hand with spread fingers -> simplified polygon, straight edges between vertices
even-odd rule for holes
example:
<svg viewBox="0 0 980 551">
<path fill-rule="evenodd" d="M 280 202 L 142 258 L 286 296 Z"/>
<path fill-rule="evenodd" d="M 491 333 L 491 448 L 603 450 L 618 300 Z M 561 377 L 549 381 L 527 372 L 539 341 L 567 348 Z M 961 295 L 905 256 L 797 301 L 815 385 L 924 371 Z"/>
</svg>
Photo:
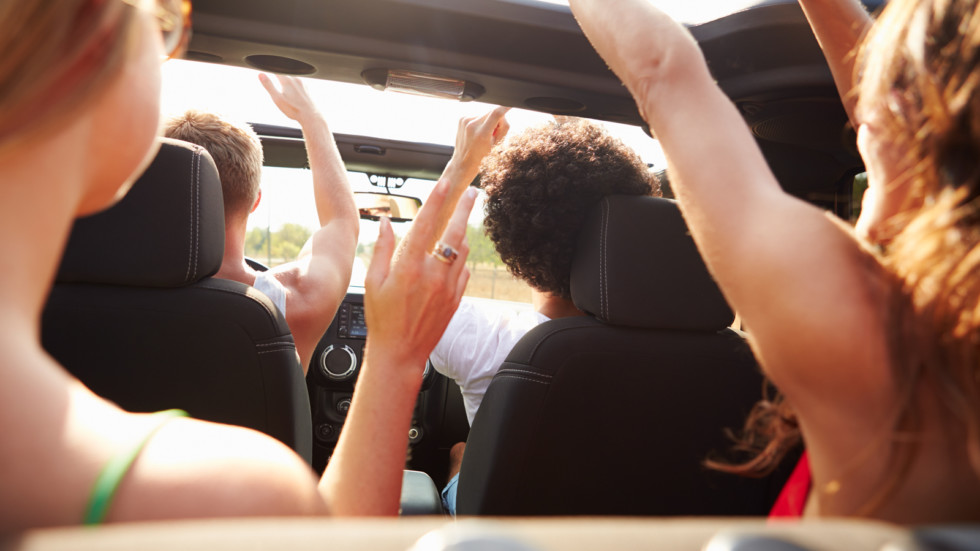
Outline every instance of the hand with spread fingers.
<svg viewBox="0 0 980 551">
<path fill-rule="evenodd" d="M 280 87 L 276 87 L 269 75 L 260 72 L 259 80 L 281 112 L 289 118 L 301 123 L 307 118 L 318 115 L 316 106 L 306 90 L 302 80 L 296 77 L 285 75 L 275 75 Z"/>
<path fill-rule="evenodd" d="M 457 307 L 469 277 L 465 262 L 468 251 L 465 237 L 467 220 L 478 191 L 471 187 L 456 204 L 451 192 L 452 180 L 442 180 L 437 185 L 402 243 L 399 254 L 394 260 L 395 240 L 389 220 L 383 218 L 373 257 L 365 279 L 365 312 L 368 334 L 364 358 L 344 428 L 321 484 L 328 495 L 334 496 L 331 505 L 334 513 L 348 515 L 398 514 L 404 463 L 412 415 L 428 355 L 441 337 Z M 457 204 L 445 231 L 441 233 L 440 214 Z"/>
<path fill-rule="evenodd" d="M 465 236 L 467 219 L 476 197 L 476 189 L 471 188 L 460 200 L 448 225 L 439 240 L 436 213 L 445 208 L 447 185 L 440 185 L 431 195 L 405 240 L 402 251 L 395 262 L 389 265 L 394 247 L 394 236 L 387 221 L 383 222 L 380 236 L 375 248 L 375 254 L 365 281 L 365 312 L 369 335 L 369 352 L 374 355 L 377 347 L 398 347 L 399 356 L 410 363 L 417 363 L 420 375 L 428 354 L 438 341 L 457 306 L 469 276 L 465 261 L 468 251 Z M 386 358 L 394 351 L 384 351 Z"/>
</svg>

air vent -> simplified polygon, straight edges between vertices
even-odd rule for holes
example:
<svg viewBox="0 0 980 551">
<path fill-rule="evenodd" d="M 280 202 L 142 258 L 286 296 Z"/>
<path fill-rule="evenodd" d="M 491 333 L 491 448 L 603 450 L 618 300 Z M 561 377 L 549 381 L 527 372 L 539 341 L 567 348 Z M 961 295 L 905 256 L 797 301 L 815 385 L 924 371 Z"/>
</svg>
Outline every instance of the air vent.
<svg viewBox="0 0 980 551">
<path fill-rule="evenodd" d="M 245 62 L 252 67 L 264 71 L 294 75 L 310 75 L 316 72 L 316 67 L 301 61 L 285 57 L 270 55 L 253 55 L 245 58 Z"/>
</svg>

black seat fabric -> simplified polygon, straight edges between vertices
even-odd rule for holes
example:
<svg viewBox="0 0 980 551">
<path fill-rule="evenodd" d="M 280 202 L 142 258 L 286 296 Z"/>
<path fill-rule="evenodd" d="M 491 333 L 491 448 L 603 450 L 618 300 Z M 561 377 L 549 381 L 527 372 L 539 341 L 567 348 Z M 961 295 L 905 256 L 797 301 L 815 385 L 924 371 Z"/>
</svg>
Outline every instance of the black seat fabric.
<svg viewBox="0 0 980 551">
<path fill-rule="evenodd" d="M 120 203 L 107 211 L 76 221 L 42 320 L 42 344 L 58 361 L 96 393 L 131 411 L 152 411 L 179 407 L 197 418 L 249 427 L 277 438 L 311 461 L 312 433 L 309 399 L 293 339 L 283 316 L 265 295 L 241 283 L 209 277 L 220 268 L 224 244 L 223 203 L 216 167 L 205 149 L 187 143 L 165 139 L 155 160 Z"/>
<path fill-rule="evenodd" d="M 573 263 L 571 286 L 574 304 L 592 315 L 552 320 L 533 329 L 517 344 L 490 385 L 470 431 L 459 480 L 457 514 L 508 515 L 766 515 L 782 481 L 746 479 L 706 469 L 702 461 L 732 448 L 724 428 L 739 429 L 753 404 L 760 398 L 763 381 L 755 360 L 741 334 L 728 328 L 735 317 L 708 273 L 674 202 L 666 199 L 616 196 L 603 199 L 584 223 Z"/>
</svg>

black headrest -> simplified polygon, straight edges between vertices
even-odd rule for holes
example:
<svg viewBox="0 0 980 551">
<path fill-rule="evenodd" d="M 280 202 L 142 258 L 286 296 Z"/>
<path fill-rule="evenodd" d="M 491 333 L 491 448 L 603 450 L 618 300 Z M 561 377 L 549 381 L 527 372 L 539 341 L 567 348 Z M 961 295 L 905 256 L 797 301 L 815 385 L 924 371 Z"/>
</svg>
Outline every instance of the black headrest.
<svg viewBox="0 0 980 551">
<path fill-rule="evenodd" d="M 224 216 L 221 186 L 217 170 L 209 154 L 201 147 L 181 141 L 162 138 L 160 150 L 153 162 L 120 202 L 106 211 L 76 220 L 57 277 L 59 283 L 92 283 L 152 287 L 179 287 L 215 274 L 220 267 L 224 248 Z"/>
<path fill-rule="evenodd" d="M 706 268 L 675 202 L 667 199 L 635 196 L 609 196 L 600 201 L 586 219 L 581 231 L 572 265 L 571 280 L 571 295 L 576 306 L 608 324 L 651 329 L 694 330 L 719 330 L 733 323 L 734 315 Z"/>
</svg>

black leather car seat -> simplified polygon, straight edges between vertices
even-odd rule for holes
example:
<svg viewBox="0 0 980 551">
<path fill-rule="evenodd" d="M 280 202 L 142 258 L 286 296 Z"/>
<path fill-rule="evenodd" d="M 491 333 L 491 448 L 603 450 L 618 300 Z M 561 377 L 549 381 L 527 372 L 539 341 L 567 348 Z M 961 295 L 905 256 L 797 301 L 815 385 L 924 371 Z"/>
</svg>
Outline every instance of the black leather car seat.
<svg viewBox="0 0 980 551">
<path fill-rule="evenodd" d="M 602 199 L 584 223 L 573 262 L 571 289 L 574 304 L 591 315 L 552 320 L 533 329 L 516 345 L 490 385 L 470 431 L 458 483 L 457 512 L 462 515 L 765 515 L 782 481 L 746 479 L 709 470 L 702 463 L 710 454 L 727 452 L 732 446 L 723 429 L 740 429 L 753 404 L 761 397 L 763 379 L 742 334 L 728 328 L 735 317 L 704 265 L 674 201 L 659 198 L 615 196 Z"/>
<path fill-rule="evenodd" d="M 283 317 L 267 297 L 245 284 L 210 277 L 220 269 L 224 244 L 224 217 L 220 181 L 210 154 L 196 145 L 166 139 L 153 163 L 119 204 L 104 212 L 76 221 L 42 320 L 42 345 L 67 369 L 98 394 L 133 412 L 180 408 L 197 418 L 254 428 L 279 439 L 310 462 L 312 449 L 312 429 L 308 394 L 291 333 Z"/>
</svg>

